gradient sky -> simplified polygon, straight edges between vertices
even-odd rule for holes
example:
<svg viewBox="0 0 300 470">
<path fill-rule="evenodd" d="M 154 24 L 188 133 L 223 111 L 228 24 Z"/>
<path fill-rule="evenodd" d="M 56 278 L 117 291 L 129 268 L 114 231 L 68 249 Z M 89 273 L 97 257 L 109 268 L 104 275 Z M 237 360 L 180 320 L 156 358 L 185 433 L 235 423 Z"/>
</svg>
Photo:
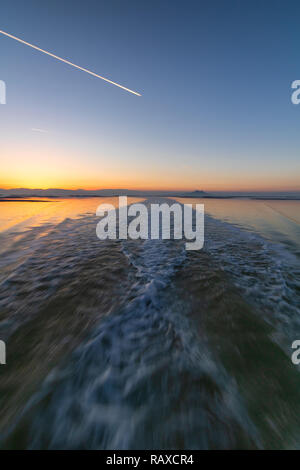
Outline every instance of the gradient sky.
<svg viewBox="0 0 300 470">
<path fill-rule="evenodd" d="M 137 97 L 21 44 L 0 35 L 0 79 L 7 83 L 7 105 L 0 105 L 0 146 L 1 164 L 0 187 L 63 188 L 95 188 L 241 190 L 299 190 L 300 173 L 299 156 L 300 124 L 300 106 L 291 104 L 291 82 L 300 78 L 299 54 L 300 34 L 300 1 L 252 1 L 98 0 L 73 1 L 1 0 L 0 11 L 1 29 L 141 93 L 143 97 Z"/>
</svg>

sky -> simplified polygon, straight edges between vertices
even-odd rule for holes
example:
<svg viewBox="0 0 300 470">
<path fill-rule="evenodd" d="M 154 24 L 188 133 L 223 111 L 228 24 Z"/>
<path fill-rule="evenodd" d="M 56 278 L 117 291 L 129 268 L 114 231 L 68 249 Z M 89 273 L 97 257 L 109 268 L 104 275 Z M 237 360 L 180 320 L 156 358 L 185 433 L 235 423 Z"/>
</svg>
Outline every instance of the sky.
<svg viewBox="0 0 300 470">
<path fill-rule="evenodd" d="M 300 34 L 300 1 L 256 0 L 199 1 L 155 0 L 60 0 L 38 1 L 0 0 L 0 29 L 141 93 L 139 97 L 89 75 L 4 36 L 0 35 L 0 79 L 6 83 L 6 105 L 0 104 L 0 187 L 88 189 L 117 188 L 157 190 L 256 191 L 295 191 L 300 189 L 299 141 L 300 137 L 300 106 L 291 103 L 291 83 L 300 78 L 299 54 Z"/>
</svg>

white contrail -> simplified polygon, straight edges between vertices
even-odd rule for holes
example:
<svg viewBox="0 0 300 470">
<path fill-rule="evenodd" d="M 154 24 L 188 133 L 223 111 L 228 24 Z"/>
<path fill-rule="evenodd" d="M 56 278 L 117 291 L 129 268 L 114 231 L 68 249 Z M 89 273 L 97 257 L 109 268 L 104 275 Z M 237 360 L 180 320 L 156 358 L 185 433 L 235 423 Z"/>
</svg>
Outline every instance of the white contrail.
<svg viewBox="0 0 300 470">
<path fill-rule="evenodd" d="M 47 133 L 48 133 L 48 131 L 44 129 L 38 128 L 34 128 L 30 129 L 34 132 Z"/>
<path fill-rule="evenodd" d="M 138 96 L 141 96 L 141 94 L 125 87 L 104 77 L 97 74 L 93 72 L 79 66 L 71 62 L 53 54 L 40 48 L 21 39 L 1 30 L 0 29 L 0 34 L 2 34 L 13 39 L 30 47 L 50 56 L 56 59 L 74 67 L 87 73 L 91 75 L 101 79 L 122 89 Z"/>
</svg>

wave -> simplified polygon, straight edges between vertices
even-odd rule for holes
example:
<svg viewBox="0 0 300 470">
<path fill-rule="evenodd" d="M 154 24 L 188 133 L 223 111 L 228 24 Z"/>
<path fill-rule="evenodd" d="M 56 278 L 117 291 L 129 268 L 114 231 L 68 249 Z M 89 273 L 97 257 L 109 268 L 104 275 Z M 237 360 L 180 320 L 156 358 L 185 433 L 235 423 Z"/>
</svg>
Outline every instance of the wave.
<svg viewBox="0 0 300 470">
<path fill-rule="evenodd" d="M 25 400 L 15 395 L 10 405 L 16 411 L 7 418 L 7 425 L 0 441 L 3 448 L 146 449 L 276 448 L 298 447 L 299 372 L 289 359 L 289 342 L 299 331 L 298 312 L 299 291 L 297 259 L 280 245 L 271 243 L 258 235 L 206 216 L 204 249 L 198 252 L 185 252 L 184 240 L 129 240 L 100 242 L 95 236 L 96 217 L 83 217 L 78 220 L 66 220 L 41 239 L 36 249 L 0 286 L 0 300 L 7 314 L 0 328 L 16 346 L 25 337 L 32 338 L 19 369 L 22 381 L 28 368 L 39 371 L 41 354 L 49 348 L 54 351 L 49 366 L 36 376 L 34 394 L 30 383 L 25 386 Z M 16 385 L 8 376 L 1 387 Z M 25 315 L 24 295 L 30 307 Z"/>
</svg>

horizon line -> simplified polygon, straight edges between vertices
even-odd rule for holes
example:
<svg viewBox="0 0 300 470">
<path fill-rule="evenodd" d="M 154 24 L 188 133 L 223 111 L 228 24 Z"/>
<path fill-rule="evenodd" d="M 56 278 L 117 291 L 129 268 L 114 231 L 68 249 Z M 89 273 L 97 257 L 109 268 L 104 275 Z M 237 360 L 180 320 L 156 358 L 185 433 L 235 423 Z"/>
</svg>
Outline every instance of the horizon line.
<svg viewBox="0 0 300 470">
<path fill-rule="evenodd" d="M 42 188 L 34 187 L 22 187 L 12 187 L 8 188 L 0 187 L 0 190 L 7 191 L 19 190 L 34 191 L 66 191 L 71 192 L 82 191 L 86 192 L 109 191 L 116 191 L 155 192 L 185 192 L 189 193 L 202 192 L 204 193 L 215 192 L 246 193 L 251 192 L 251 193 L 262 192 L 272 193 L 289 192 L 300 192 L 300 188 L 298 189 L 272 189 L 274 190 L 266 189 L 228 189 L 224 190 L 218 189 L 211 189 L 207 190 L 203 189 L 164 189 L 166 188 L 158 189 L 149 189 L 143 188 L 139 189 L 121 188 L 112 188 L 114 187 L 106 188 L 89 189 L 77 187 L 73 189 L 69 188 L 55 187 Z"/>
</svg>

